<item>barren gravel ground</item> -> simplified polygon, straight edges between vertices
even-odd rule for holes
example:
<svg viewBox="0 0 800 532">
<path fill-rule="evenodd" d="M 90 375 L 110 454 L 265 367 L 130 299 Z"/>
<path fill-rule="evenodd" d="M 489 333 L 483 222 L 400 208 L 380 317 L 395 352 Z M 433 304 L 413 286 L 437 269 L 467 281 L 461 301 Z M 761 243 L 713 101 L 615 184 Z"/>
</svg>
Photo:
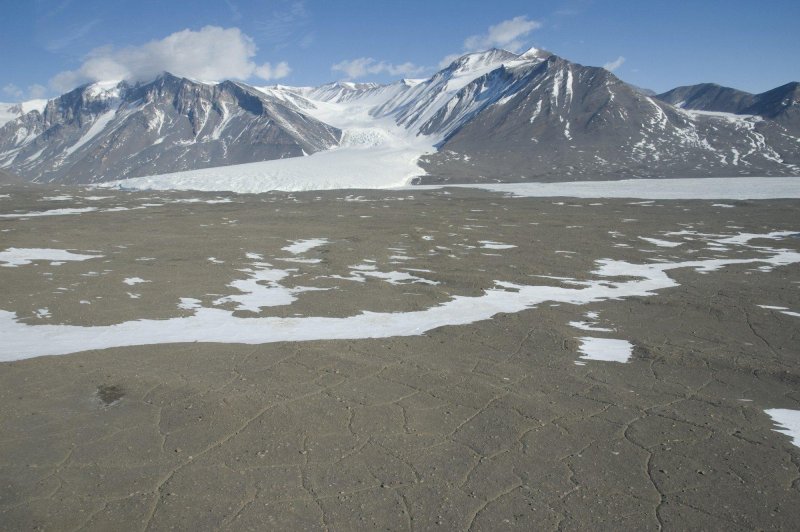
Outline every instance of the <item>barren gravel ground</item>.
<svg viewBox="0 0 800 532">
<path fill-rule="evenodd" d="M 524 199 L 465 189 L 237 195 L 37 188 L 14 185 L 0 188 L 0 341 L 4 361 L 0 366 L 0 528 L 8 530 L 407 529 L 541 530 L 792 529 L 800 522 L 800 452 L 764 410 L 800 410 L 800 237 L 800 201 L 679 201 Z M 581 352 L 584 337 L 618 340 L 632 348 L 628 362 L 597 360 Z M 640 265 L 667 265 L 650 292 L 623 294 L 625 282 L 642 281 Z M 483 309 L 490 295 L 498 313 L 472 322 L 463 317 Z M 555 294 L 517 308 L 522 293 L 548 291 Z M 92 256 L 81 260 L 49 258 L 43 249 Z M 630 273 L 599 274 L 603 258 Z M 444 325 L 429 330 L 419 325 L 435 313 Z M 282 249 L 309 238 L 306 249 Z M 589 289 L 608 294 L 586 302 Z M 370 321 L 353 319 L 366 311 L 377 314 Z M 773 236 L 733 239 L 745 233 Z"/>
</svg>

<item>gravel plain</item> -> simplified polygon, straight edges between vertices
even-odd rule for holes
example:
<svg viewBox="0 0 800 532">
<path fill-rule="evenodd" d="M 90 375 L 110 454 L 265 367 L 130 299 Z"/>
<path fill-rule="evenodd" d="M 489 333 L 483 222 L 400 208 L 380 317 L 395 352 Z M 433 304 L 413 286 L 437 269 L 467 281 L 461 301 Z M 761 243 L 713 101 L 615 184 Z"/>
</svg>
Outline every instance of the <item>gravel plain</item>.
<svg viewBox="0 0 800 532">
<path fill-rule="evenodd" d="M 138 192 L 8 185 L 0 188 L 0 365 L 0 528 L 8 530 L 301 530 L 792 529 L 800 522 L 800 451 L 765 410 L 800 410 L 800 200 L 733 201 L 518 198 L 470 189 L 311 192 L 258 194 Z M 617 340 L 630 347 L 629 356 L 614 362 L 589 349 L 586 338 Z M 642 281 L 643 266 L 666 265 L 632 296 L 626 282 Z M 424 327 L 432 308 L 443 326 Z M 554 294 L 519 302 L 525 292 Z M 622 270 L 602 274 L 603 263 Z M 372 312 L 372 321 L 352 319 Z"/>
</svg>

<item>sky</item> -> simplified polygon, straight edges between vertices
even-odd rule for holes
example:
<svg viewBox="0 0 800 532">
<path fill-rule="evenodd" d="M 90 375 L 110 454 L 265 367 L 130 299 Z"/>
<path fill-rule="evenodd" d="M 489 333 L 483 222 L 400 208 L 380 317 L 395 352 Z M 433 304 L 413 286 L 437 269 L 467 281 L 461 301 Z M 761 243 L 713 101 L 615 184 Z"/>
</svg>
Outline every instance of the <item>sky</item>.
<svg viewBox="0 0 800 532">
<path fill-rule="evenodd" d="M 204 81 L 238 79 L 255 84 L 317 85 L 336 80 L 387 82 L 404 77 L 427 77 L 458 55 L 496 46 L 518 52 L 536 46 L 583 65 L 604 66 L 628 83 L 660 92 L 682 85 L 710 82 L 758 93 L 800 78 L 800 0 L 697 0 L 682 2 L 653 0 L 235 0 L 0 0 L 0 102 L 55 96 L 81 84 L 99 80 L 126 79 L 145 81 L 164 71 Z"/>
</svg>

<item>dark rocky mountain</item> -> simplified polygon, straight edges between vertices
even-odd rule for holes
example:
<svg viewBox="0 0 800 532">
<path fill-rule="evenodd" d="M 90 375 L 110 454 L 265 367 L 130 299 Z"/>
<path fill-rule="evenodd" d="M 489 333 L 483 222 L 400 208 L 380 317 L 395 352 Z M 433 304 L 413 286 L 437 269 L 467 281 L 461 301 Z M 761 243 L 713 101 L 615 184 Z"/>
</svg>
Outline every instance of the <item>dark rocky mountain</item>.
<svg viewBox="0 0 800 532">
<path fill-rule="evenodd" d="M 743 91 L 710 83 L 705 83 L 696 85 L 678 87 L 662 94 L 655 95 L 658 99 L 680 108 L 697 110 L 743 114 L 745 109 L 749 108 L 753 103 L 754 95 Z"/>
<path fill-rule="evenodd" d="M 739 117 L 706 115 L 685 111 L 647 96 L 604 69 L 579 65 L 551 55 L 544 62 L 501 67 L 467 84 L 430 122 L 449 129 L 436 154 L 423 158 L 423 166 L 429 174 L 419 182 L 506 181 L 621 178 L 628 177 L 771 175 L 793 175 L 800 172 L 797 139 L 775 122 L 745 116 Z M 463 116 L 456 125 L 447 126 L 448 122 L 459 115 Z"/>
<path fill-rule="evenodd" d="M 751 94 L 743 91 L 708 83 L 690 86 L 678 87 L 656 97 L 661 100 L 683 109 L 730 113 L 744 115 L 755 115 L 767 119 L 776 121 L 793 131 L 800 132 L 800 83 L 792 82 L 760 94 Z"/>
<path fill-rule="evenodd" d="M 761 116 L 767 119 L 773 120 L 796 132 L 800 132 L 800 82 L 791 82 L 766 92 L 756 95 L 753 105 L 745 109 L 744 112 Z"/>
<path fill-rule="evenodd" d="M 199 83 L 165 73 L 150 83 L 134 85 L 125 84 L 94 84 L 81 87 L 48 102 L 43 112 L 30 112 L 0 128 L 0 164 L 33 181 L 46 182 L 86 183 L 191 169 L 301 156 L 337 146 L 341 135 L 340 131 L 299 112 L 295 107 L 246 85 L 228 81 L 217 84 Z"/>
</svg>

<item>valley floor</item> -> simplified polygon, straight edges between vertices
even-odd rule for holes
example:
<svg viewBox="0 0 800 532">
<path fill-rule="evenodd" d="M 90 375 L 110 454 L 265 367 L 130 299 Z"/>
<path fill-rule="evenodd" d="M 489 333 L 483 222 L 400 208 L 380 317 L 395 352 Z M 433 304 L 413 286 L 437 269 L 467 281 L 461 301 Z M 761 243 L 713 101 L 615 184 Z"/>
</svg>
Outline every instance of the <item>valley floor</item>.
<svg viewBox="0 0 800 532">
<path fill-rule="evenodd" d="M 791 529 L 800 517 L 800 200 L 595 199 L 515 197 L 467 188 L 279 193 L 256 194 L 59 189 L 9 185 L 0 188 L 0 529 L 116 530 L 465 529 Z"/>
</svg>

